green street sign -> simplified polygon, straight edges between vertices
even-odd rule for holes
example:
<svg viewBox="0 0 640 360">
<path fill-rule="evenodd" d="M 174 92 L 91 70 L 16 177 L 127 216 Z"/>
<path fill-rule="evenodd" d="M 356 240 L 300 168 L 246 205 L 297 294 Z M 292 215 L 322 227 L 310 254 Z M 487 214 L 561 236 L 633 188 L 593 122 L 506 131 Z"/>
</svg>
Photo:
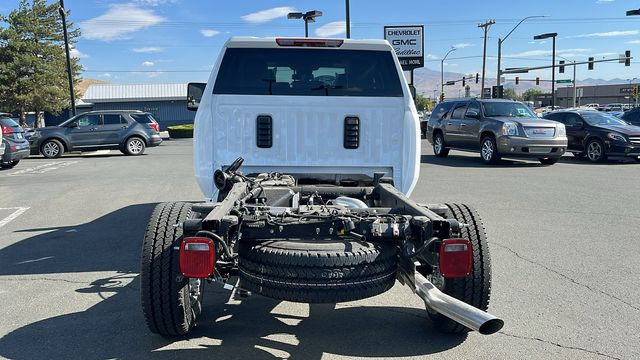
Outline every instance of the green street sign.
<svg viewBox="0 0 640 360">
<path fill-rule="evenodd" d="M 572 83 L 572 80 L 570 79 L 559 79 L 561 80 L 556 80 L 557 85 L 558 84 L 563 83 Z"/>
</svg>

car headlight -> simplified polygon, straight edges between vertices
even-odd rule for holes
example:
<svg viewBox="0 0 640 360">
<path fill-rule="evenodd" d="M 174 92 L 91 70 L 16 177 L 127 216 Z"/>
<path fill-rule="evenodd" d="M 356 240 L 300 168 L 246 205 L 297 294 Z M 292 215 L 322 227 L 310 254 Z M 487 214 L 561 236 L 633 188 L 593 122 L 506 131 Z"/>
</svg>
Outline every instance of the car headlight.
<svg viewBox="0 0 640 360">
<path fill-rule="evenodd" d="M 625 142 L 627 141 L 626 138 L 622 135 L 618 133 L 615 133 L 611 132 L 613 133 L 608 133 L 607 136 L 610 139 L 616 141 Z"/>
<path fill-rule="evenodd" d="M 518 135 L 518 128 L 517 123 L 513 122 L 505 122 L 502 127 L 502 134 L 505 135 Z"/>
<path fill-rule="evenodd" d="M 556 135 L 559 136 L 566 136 L 566 128 L 564 124 L 557 124 L 556 131 Z"/>
</svg>

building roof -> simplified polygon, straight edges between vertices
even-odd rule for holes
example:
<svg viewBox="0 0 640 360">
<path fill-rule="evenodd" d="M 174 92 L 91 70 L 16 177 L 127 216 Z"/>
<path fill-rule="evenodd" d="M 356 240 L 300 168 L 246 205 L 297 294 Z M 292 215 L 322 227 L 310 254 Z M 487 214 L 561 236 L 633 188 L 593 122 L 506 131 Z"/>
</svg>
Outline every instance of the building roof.
<svg viewBox="0 0 640 360">
<path fill-rule="evenodd" d="M 172 100 L 186 100 L 187 92 L 187 84 L 95 84 L 89 86 L 82 99 L 84 102 L 96 103 L 129 101 Z"/>
</svg>

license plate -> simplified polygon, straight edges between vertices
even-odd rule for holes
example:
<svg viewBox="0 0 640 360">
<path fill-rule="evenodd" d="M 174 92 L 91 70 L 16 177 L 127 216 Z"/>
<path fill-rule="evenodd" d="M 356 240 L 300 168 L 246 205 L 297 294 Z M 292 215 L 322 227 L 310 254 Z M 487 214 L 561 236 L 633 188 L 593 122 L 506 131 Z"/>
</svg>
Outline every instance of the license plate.
<svg viewBox="0 0 640 360">
<path fill-rule="evenodd" d="M 530 147 L 529 150 L 530 153 L 550 153 L 552 148 L 550 147 Z"/>
</svg>

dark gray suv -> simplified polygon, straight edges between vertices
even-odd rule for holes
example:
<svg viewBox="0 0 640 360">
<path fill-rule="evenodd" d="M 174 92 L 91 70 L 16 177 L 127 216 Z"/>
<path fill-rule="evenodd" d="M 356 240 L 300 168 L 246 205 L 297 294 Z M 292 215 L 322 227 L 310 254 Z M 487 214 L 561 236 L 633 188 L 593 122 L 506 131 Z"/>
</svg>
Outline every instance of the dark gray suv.
<svg viewBox="0 0 640 360">
<path fill-rule="evenodd" d="M 553 121 L 540 119 L 524 104 L 510 100 L 494 99 L 463 99 L 442 102 L 435 108 L 427 124 L 426 134 L 428 139 L 433 145 L 434 152 L 437 157 L 446 157 L 451 149 L 479 152 L 484 163 L 491 164 L 495 163 L 502 157 L 522 157 L 538 159 L 542 164 L 554 164 L 565 153 L 567 146 L 566 130 L 563 124 Z"/>
<path fill-rule="evenodd" d="M 57 126 L 44 127 L 36 130 L 29 140 L 31 145 L 32 153 L 40 153 L 47 158 L 56 158 L 68 151 L 92 151 L 104 149 L 118 150 L 127 155 L 139 155 L 143 153 L 145 148 L 159 145 L 162 141 L 159 132 L 159 125 L 151 114 L 139 111 L 116 110 L 118 111 L 93 111 L 77 115 Z"/>
</svg>

